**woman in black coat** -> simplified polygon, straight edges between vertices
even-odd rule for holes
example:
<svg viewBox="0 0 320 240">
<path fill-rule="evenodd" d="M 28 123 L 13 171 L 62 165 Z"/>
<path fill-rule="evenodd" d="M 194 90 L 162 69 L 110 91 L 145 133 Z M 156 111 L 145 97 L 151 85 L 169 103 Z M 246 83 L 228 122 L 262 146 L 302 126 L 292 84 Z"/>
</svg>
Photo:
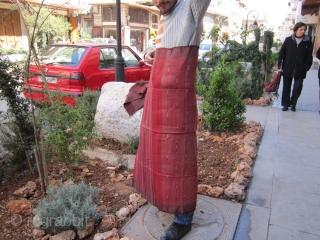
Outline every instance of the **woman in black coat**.
<svg viewBox="0 0 320 240">
<path fill-rule="evenodd" d="M 302 90 L 303 86 L 303 80 L 305 79 L 307 71 L 310 69 L 313 61 L 312 53 L 313 45 L 310 38 L 305 34 L 307 26 L 303 22 L 299 22 L 295 24 L 293 31 L 295 32 L 291 36 L 286 38 L 280 50 L 278 60 L 278 66 L 279 70 L 282 66 L 283 83 L 282 102 L 282 111 L 287 111 L 290 106 L 292 111 L 296 111 L 296 106 L 297 102 Z M 294 78 L 294 84 L 291 96 L 290 98 L 292 81 Z"/>
</svg>

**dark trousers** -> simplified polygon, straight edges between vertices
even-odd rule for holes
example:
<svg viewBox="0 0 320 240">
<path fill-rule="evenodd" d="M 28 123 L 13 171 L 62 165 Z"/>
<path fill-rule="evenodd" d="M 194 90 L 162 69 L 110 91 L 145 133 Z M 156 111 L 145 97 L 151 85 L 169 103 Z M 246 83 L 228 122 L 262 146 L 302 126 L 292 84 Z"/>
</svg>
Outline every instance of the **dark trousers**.
<svg viewBox="0 0 320 240">
<path fill-rule="evenodd" d="M 190 213 L 182 214 L 175 214 L 174 222 L 177 223 L 185 225 L 188 225 L 192 223 L 192 219 L 193 219 L 194 212 L 188 212 Z"/>
<path fill-rule="evenodd" d="M 294 108 L 295 107 L 302 91 L 303 86 L 303 82 L 304 78 L 294 78 L 294 83 L 293 87 L 292 94 L 291 93 L 291 87 L 293 78 L 291 78 L 283 77 L 283 82 L 282 101 L 282 106 L 287 107 L 289 107 L 291 104 Z"/>
</svg>

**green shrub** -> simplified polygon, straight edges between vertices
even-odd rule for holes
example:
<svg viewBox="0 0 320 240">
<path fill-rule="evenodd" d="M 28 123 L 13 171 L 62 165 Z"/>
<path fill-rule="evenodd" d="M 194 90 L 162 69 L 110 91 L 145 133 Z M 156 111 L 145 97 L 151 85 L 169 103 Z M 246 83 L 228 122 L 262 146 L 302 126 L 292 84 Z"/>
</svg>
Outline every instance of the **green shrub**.
<svg viewBox="0 0 320 240">
<path fill-rule="evenodd" d="M 39 108 L 38 123 L 44 135 L 44 142 L 46 149 L 46 154 L 58 156 L 59 160 L 71 163 L 79 162 L 83 156 L 82 150 L 83 150 L 91 146 L 89 139 L 95 136 L 93 129 L 95 125 L 94 119 L 98 97 L 98 92 L 85 92 L 83 97 L 76 98 L 77 105 L 73 107 L 71 106 L 62 104 L 57 98 L 53 104 L 44 104 Z"/>
<path fill-rule="evenodd" d="M 0 48 L 0 55 L 16 54 L 27 54 L 26 50 L 25 50 L 21 48 L 20 49 L 18 48 Z"/>
<path fill-rule="evenodd" d="M 213 72 L 215 67 L 219 62 L 221 58 L 221 56 L 222 50 L 217 47 L 213 46 L 212 50 L 205 55 L 210 57 L 207 61 L 203 59 L 200 61 L 199 62 L 197 68 L 197 82 L 198 82 L 207 86 L 209 85 L 211 77 L 212 72 Z"/>
<path fill-rule="evenodd" d="M 277 66 L 278 60 L 278 54 L 280 53 L 276 52 L 272 52 L 271 54 L 271 58 L 270 63 L 271 67 Z"/>
<path fill-rule="evenodd" d="M 252 89 L 251 88 L 251 82 L 247 77 L 243 76 L 236 76 L 234 82 L 233 80 L 232 86 L 236 88 L 237 90 L 238 95 L 240 99 L 243 99 L 250 98 Z"/>
<path fill-rule="evenodd" d="M 232 82 L 232 86 L 234 86 L 237 90 L 239 98 L 242 99 L 249 98 L 251 95 L 251 81 L 249 78 L 248 73 L 241 64 L 237 63 L 234 66 L 236 70 L 236 75 L 234 81 Z"/>
<path fill-rule="evenodd" d="M 234 131 L 238 129 L 245 119 L 243 115 L 246 110 L 245 104 L 239 97 L 236 89 L 231 85 L 234 80 L 236 70 L 225 62 L 225 59 L 223 58 L 222 62 L 216 67 L 211 79 L 210 83 L 208 87 L 200 84 L 197 84 L 198 91 L 202 92 L 203 99 L 203 103 L 201 107 L 207 127 L 213 131 L 220 132 L 224 130 L 229 130 Z"/>
<path fill-rule="evenodd" d="M 96 109 L 97 105 L 101 92 L 102 91 L 85 91 L 83 95 L 84 96 L 77 97 L 75 98 L 76 102 L 78 108 L 84 109 L 85 112 L 89 115 L 93 116 L 93 119 L 96 112 Z"/>
<path fill-rule="evenodd" d="M 0 122 L 0 143 L 6 151 L 12 153 L 11 163 L 17 167 L 22 166 L 26 163 L 26 152 L 32 149 L 35 140 L 34 139 L 33 128 L 31 116 L 29 110 L 29 101 L 24 98 L 21 93 L 23 82 L 23 71 L 21 62 L 12 62 L 6 58 L 0 60 L 0 100 L 5 100 L 8 106 L 7 112 L 5 115 L 8 120 L 6 124 Z M 2 54 L 2 49 L 0 53 Z"/>
<path fill-rule="evenodd" d="M 137 151 L 139 143 L 139 136 L 135 135 L 136 136 L 129 136 L 129 140 L 128 145 L 130 150 L 132 154 L 135 154 Z"/>
<path fill-rule="evenodd" d="M 38 206 L 34 209 L 34 213 L 38 216 L 37 226 L 35 227 L 45 230 L 50 233 L 58 233 L 67 230 L 76 228 L 77 229 L 84 229 L 89 221 L 89 220 L 93 220 L 96 222 L 103 218 L 106 213 L 105 212 L 97 213 L 96 210 L 97 204 L 95 203 L 98 199 L 99 192 L 98 188 L 89 184 L 88 186 L 83 180 L 80 184 L 66 186 L 62 184 L 57 188 L 51 187 L 47 187 L 47 197 L 38 202 Z"/>
</svg>

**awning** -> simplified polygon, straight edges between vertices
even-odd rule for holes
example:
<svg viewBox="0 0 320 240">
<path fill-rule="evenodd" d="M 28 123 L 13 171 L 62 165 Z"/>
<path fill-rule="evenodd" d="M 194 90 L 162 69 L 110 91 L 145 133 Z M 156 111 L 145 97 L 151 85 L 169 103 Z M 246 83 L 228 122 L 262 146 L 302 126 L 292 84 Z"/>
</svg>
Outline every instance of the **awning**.
<svg viewBox="0 0 320 240">
<path fill-rule="evenodd" d="M 68 1 L 68 3 L 67 4 L 61 3 L 60 4 L 53 0 L 44 0 L 43 3 L 44 6 L 50 6 L 51 8 L 65 10 L 82 10 L 86 9 L 86 7 L 77 5 L 76 3 L 72 4 L 72 1 Z M 26 2 L 40 5 L 42 2 L 42 0 L 20 0 L 21 3 Z M 58 2 L 60 2 L 59 0 Z"/>
<path fill-rule="evenodd" d="M 318 0 L 304 0 L 302 4 L 302 8 L 301 13 L 302 16 L 309 14 L 310 14 L 314 15 L 313 14 L 317 13 L 320 3 Z"/>
<path fill-rule="evenodd" d="M 143 9 L 158 15 L 160 14 L 160 12 L 158 8 L 154 6 L 148 6 L 139 4 L 131 3 L 121 3 L 121 5 L 124 5 L 134 7 Z"/>
<path fill-rule="evenodd" d="M 153 2 L 148 0 L 140 1 L 138 2 L 143 4 L 132 3 L 132 1 L 130 0 L 122 0 L 121 3 L 122 6 L 130 6 L 146 10 L 155 14 L 158 14 L 159 16 L 160 12 L 159 9 L 154 6 L 150 6 L 150 1 L 151 3 Z M 108 5 L 116 5 L 116 1 L 114 0 L 86 0 L 86 3 L 89 5 L 94 5 L 103 6 L 101 7 Z"/>
<path fill-rule="evenodd" d="M 136 3 L 149 6 L 153 6 L 154 5 L 152 1 L 153 0 L 136 0 Z"/>
</svg>

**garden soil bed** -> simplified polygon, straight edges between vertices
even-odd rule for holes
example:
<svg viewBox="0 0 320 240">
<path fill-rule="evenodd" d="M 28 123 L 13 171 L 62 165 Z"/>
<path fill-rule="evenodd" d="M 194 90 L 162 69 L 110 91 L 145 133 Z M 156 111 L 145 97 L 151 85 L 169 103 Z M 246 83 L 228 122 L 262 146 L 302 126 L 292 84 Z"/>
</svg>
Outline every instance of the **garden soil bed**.
<svg viewBox="0 0 320 240">
<path fill-rule="evenodd" d="M 77 165 L 69 166 L 60 162 L 56 159 L 52 159 L 48 167 L 49 171 L 49 178 L 52 185 L 57 184 L 60 180 L 65 181 L 71 178 L 75 182 L 79 182 L 82 177 L 88 182 L 100 189 L 100 198 L 99 205 L 103 205 L 107 207 L 108 214 L 113 214 L 121 208 L 128 205 L 129 195 L 136 192 L 132 186 L 132 171 L 124 168 L 115 171 L 107 170 L 108 164 L 97 158 L 90 161 L 84 162 Z M 231 175 L 236 169 L 239 162 L 239 151 L 240 145 L 239 141 L 233 140 L 249 131 L 245 124 L 237 133 L 225 132 L 219 135 L 214 134 L 203 129 L 197 132 L 199 141 L 198 148 L 198 168 L 199 184 L 204 184 L 214 187 L 227 188 L 232 182 Z M 26 185 L 28 181 L 36 182 L 37 188 L 36 192 L 32 196 L 26 197 L 33 207 L 37 206 L 37 201 L 42 198 L 40 191 L 40 185 L 37 174 L 31 174 L 25 169 L 5 176 L 5 180 L 0 183 L 0 239 L 17 240 L 33 239 L 32 232 L 34 228 L 32 224 L 33 213 L 17 216 L 8 211 L 7 206 L 10 201 L 22 198 L 13 195 L 16 190 Z M 112 149 L 118 153 L 129 153 L 128 147 L 109 139 L 99 139 L 98 148 Z M 231 199 L 222 193 L 219 198 L 235 201 L 238 199 Z M 118 228 L 126 223 L 120 221 Z M 84 239 L 93 239 L 93 235 Z M 99 232 L 97 226 L 94 233 Z M 2 167 L 6 170 L 6 165 Z"/>
</svg>

